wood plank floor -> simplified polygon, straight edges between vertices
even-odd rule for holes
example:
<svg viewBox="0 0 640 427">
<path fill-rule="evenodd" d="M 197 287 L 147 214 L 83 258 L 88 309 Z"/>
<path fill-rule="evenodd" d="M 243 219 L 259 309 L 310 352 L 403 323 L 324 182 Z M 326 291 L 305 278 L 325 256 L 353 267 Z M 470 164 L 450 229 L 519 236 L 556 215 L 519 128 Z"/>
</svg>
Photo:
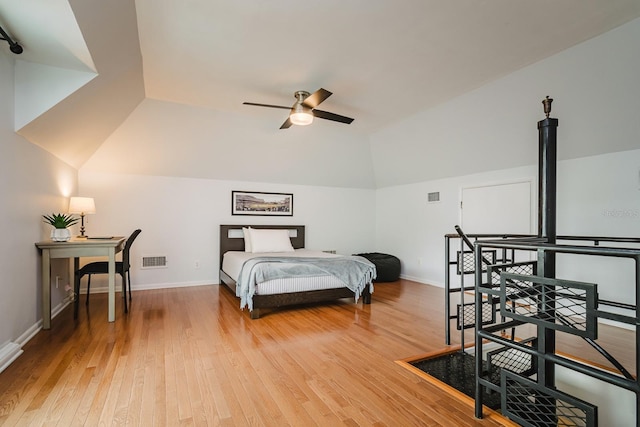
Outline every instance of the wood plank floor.
<svg viewBox="0 0 640 427">
<path fill-rule="evenodd" d="M 25 352 L 0 375 L 0 424 L 9 426 L 136 425 L 173 426 L 177 425 L 268 426 L 496 426 L 499 422 L 489 419 L 478 420 L 473 417 L 473 408 L 449 396 L 416 375 L 399 366 L 394 361 L 444 348 L 443 289 L 403 280 L 377 284 L 370 307 L 344 300 L 337 303 L 274 311 L 257 320 L 251 320 L 246 311 L 240 313 L 238 299 L 219 285 L 135 292 L 129 315 L 124 314 L 118 297 L 116 323 L 107 323 L 106 294 L 92 295 L 88 310 L 81 299 L 80 317 L 74 322 L 71 305 L 52 321 L 52 330 L 39 332 L 24 348 Z"/>
</svg>

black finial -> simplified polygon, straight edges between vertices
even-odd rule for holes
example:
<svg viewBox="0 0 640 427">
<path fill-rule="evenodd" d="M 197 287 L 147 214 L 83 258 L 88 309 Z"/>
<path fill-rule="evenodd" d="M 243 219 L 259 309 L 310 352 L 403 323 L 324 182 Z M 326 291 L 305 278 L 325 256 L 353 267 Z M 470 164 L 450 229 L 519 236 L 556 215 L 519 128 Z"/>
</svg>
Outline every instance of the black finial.
<svg viewBox="0 0 640 427">
<path fill-rule="evenodd" d="M 546 96 L 546 98 L 542 101 L 544 108 L 544 112 L 546 116 L 548 119 L 551 111 L 551 105 L 553 101 L 553 99 L 548 96 Z"/>
</svg>

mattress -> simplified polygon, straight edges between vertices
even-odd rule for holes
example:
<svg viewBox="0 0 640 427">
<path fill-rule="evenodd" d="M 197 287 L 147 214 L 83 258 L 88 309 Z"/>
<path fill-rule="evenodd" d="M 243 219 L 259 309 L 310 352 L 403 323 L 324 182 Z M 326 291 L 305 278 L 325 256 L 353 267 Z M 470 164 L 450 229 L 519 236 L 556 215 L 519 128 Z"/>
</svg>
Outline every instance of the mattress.
<svg viewBox="0 0 640 427">
<path fill-rule="evenodd" d="M 340 280 L 330 275 L 320 276 L 276 279 L 256 284 L 255 294 L 260 295 L 268 295 L 316 290 L 341 288 L 346 286 Z M 304 249 L 298 249 L 293 252 L 263 253 L 251 253 L 240 251 L 230 251 L 225 253 L 223 259 L 222 270 L 237 282 L 243 263 L 251 258 L 268 256 L 279 257 L 321 257 L 325 258 L 338 257 L 338 255 L 323 252 Z"/>
</svg>

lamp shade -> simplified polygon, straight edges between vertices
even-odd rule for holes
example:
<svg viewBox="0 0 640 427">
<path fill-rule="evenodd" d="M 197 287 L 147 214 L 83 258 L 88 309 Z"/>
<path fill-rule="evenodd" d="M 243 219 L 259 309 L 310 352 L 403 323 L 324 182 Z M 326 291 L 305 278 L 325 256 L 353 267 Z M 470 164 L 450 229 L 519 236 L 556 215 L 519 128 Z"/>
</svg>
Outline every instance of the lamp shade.
<svg viewBox="0 0 640 427">
<path fill-rule="evenodd" d="M 89 197 L 71 197 L 69 204 L 69 213 L 76 214 L 86 215 L 87 214 L 96 214 L 94 199 Z"/>
<path fill-rule="evenodd" d="M 291 122 L 295 125 L 304 126 L 308 125 L 312 123 L 314 118 L 312 111 L 308 108 L 304 106 L 300 103 L 297 103 L 293 108 L 293 110 L 289 117 Z"/>
</svg>

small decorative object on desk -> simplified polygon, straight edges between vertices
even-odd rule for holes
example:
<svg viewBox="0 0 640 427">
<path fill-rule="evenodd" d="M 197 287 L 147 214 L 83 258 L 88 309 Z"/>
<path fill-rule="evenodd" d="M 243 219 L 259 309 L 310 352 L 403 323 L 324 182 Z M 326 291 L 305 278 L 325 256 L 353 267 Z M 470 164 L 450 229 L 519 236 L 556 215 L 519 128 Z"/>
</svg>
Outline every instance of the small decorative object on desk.
<svg viewBox="0 0 640 427">
<path fill-rule="evenodd" d="M 65 242 L 70 240 L 71 236 L 70 229 L 69 231 L 68 227 L 78 222 L 78 219 L 74 218 L 70 215 L 60 214 L 53 214 L 49 215 L 43 215 L 44 222 L 50 224 L 55 228 L 51 232 L 51 241 Z"/>
</svg>

